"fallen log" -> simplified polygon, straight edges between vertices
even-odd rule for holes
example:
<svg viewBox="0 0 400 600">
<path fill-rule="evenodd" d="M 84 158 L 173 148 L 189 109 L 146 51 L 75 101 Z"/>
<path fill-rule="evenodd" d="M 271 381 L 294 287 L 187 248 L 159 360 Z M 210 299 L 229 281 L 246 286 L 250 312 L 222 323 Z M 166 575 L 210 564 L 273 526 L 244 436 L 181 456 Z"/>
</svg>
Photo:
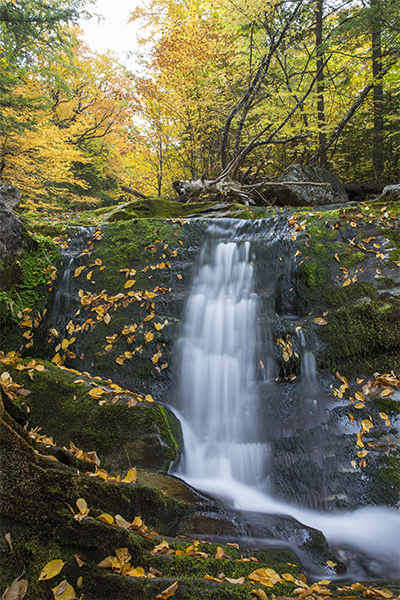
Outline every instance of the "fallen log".
<svg viewBox="0 0 400 600">
<path fill-rule="evenodd" d="M 126 186 L 121 186 L 122 191 L 126 192 L 142 199 L 146 199 L 149 197 L 142 193 L 130 187 Z"/>
</svg>

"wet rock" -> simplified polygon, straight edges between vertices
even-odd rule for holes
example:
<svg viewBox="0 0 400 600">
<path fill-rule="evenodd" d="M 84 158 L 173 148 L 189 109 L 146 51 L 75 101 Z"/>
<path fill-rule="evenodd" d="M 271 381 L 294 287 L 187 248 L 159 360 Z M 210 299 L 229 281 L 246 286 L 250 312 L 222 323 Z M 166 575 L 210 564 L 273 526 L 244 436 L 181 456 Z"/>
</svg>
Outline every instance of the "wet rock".
<svg viewBox="0 0 400 600">
<path fill-rule="evenodd" d="M 95 451 L 101 461 L 101 466 L 111 475 L 120 474 L 123 478 L 127 471 L 133 466 L 166 472 L 170 466 L 178 457 L 179 446 L 171 431 L 171 426 L 180 432 L 180 425 L 176 417 L 154 402 L 139 402 L 126 394 L 121 394 L 117 402 L 101 405 L 89 395 L 90 388 L 84 383 L 74 384 L 76 376 L 43 361 L 44 371 L 36 372 L 33 381 L 29 378 L 26 370 L 18 371 L 18 365 L 8 365 L 8 369 L 15 381 L 29 390 L 30 394 L 23 400 L 23 405 L 16 399 L 13 409 L 14 419 L 20 409 L 19 421 L 27 423 L 28 427 L 42 427 L 47 436 L 52 436 L 56 444 L 69 448 L 70 442 L 86 452 Z M 48 411 L 48 402 L 51 397 L 52 411 Z M 28 413 L 22 408 L 28 406 Z"/>
<path fill-rule="evenodd" d="M 15 187 L 11 185 L 2 185 L 0 188 L 0 199 L 5 205 L 8 210 L 14 210 L 18 206 L 20 199 L 20 195 L 19 190 Z"/>
<path fill-rule="evenodd" d="M 0 195 L 0 259 L 7 260 L 14 257 L 22 252 L 25 244 L 24 235 L 24 226 L 18 218 L 6 205 Z"/>
<path fill-rule="evenodd" d="M 343 203 L 348 201 L 347 195 L 341 183 L 333 174 L 326 170 L 318 167 L 312 167 L 296 164 L 287 168 L 277 181 L 282 183 L 273 190 L 275 194 L 283 205 L 296 206 L 316 206 Z"/>
</svg>

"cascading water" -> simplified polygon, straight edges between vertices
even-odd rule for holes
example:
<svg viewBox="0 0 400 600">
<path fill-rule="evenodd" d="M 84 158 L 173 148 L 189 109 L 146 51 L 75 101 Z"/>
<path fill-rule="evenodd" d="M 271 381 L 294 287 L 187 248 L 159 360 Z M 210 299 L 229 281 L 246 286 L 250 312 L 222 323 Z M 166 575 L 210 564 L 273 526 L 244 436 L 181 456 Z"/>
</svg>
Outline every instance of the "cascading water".
<svg viewBox="0 0 400 600">
<path fill-rule="evenodd" d="M 197 479 L 236 480 L 247 483 L 259 482 L 262 478 L 266 452 L 265 446 L 258 442 L 256 398 L 252 386 L 254 379 L 254 353 L 256 301 L 253 289 L 250 242 L 218 242 L 211 238 L 202 252 L 200 266 L 186 310 L 186 325 L 183 341 L 182 396 L 187 400 L 186 415 L 186 450 L 182 467 L 188 477 Z"/>
<path fill-rule="evenodd" d="M 242 222 L 230 222 L 209 224 L 207 240 L 201 252 L 193 287 L 186 307 L 184 331 L 181 341 L 181 409 L 178 415 L 182 423 L 185 447 L 183 457 L 177 474 L 197 488 L 227 499 L 233 507 L 241 510 L 290 515 L 302 522 L 323 531 L 330 542 L 343 546 L 347 544 L 374 557 L 379 556 L 375 574 L 392 576 L 398 571 L 399 557 L 399 519 L 394 510 L 379 507 L 360 509 L 354 512 L 334 515 L 292 506 L 268 495 L 265 478 L 271 458 L 268 441 L 260 435 L 259 407 L 255 384 L 257 359 L 255 352 L 257 305 L 256 295 L 253 290 L 253 259 L 247 229 Z M 314 357 L 302 333 L 299 344 L 303 349 L 300 380 L 308 393 L 312 388 L 319 389 Z M 269 375 L 275 367 L 270 360 Z"/>
</svg>

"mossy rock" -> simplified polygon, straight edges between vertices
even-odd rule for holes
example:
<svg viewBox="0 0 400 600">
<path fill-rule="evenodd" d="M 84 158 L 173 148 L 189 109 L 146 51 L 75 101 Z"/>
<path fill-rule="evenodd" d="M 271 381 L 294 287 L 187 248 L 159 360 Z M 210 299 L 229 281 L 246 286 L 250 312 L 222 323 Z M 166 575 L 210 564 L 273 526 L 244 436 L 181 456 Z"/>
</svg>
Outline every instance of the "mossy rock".
<svg viewBox="0 0 400 600">
<path fill-rule="evenodd" d="M 95 600 L 123 599 L 130 597 L 146 600 L 152 599 L 177 580 L 178 586 L 175 597 L 184 599 L 202 597 L 216 599 L 225 594 L 231 598 L 251 598 L 251 585 L 234 585 L 225 580 L 218 584 L 204 579 L 205 573 L 218 578 L 222 565 L 227 577 L 246 577 L 257 568 L 274 568 L 278 574 L 291 573 L 293 577 L 298 577 L 301 567 L 293 553 L 287 550 L 240 551 L 222 544 L 223 551 L 232 558 L 222 561 L 216 558 L 217 544 L 196 543 L 197 550 L 208 554 L 209 558 L 185 555 L 193 541 L 175 537 L 181 518 L 193 511 L 192 507 L 168 497 L 156 490 L 132 484 L 112 484 L 94 479 L 51 460 L 37 451 L 36 444 L 2 407 L 1 416 L 1 445 L 3 460 L 3 476 L 0 554 L 2 563 L 1 588 L 5 590 L 23 569 L 28 585 L 29 597 L 33 600 L 44 600 L 54 598 L 52 590 L 65 580 L 77 590 L 77 580 L 82 577 L 80 592 Z M 151 579 L 144 577 L 126 577 L 99 567 L 99 563 L 109 556 L 114 556 L 117 548 L 127 548 L 132 568 L 141 567 L 149 574 L 150 569 L 158 570 L 158 577 Z M 103 512 L 113 517 L 120 515 L 129 522 L 139 515 L 148 527 L 146 535 L 97 520 Z M 48 581 L 37 581 L 41 570 L 50 560 L 60 560 L 64 563 L 61 573 Z M 184 556 L 163 556 L 150 554 L 163 538 L 169 542 L 170 548 L 183 552 Z M 85 499 L 90 513 L 84 518 L 76 519 L 72 513 L 78 514 L 76 500 Z M 296 585 L 288 580 L 276 585 L 275 591 L 289 595 Z M 12 554 L 4 538 L 5 533 L 10 534 L 13 547 Z M 248 555 L 257 558 L 259 562 L 243 561 Z"/>
<path fill-rule="evenodd" d="M 179 434 L 181 426 L 175 416 L 153 401 L 148 403 L 142 396 L 127 391 L 115 394 L 110 386 L 101 381 L 71 373 L 45 361 L 40 361 L 40 371 L 27 368 L 28 362 L 6 366 L 14 381 L 28 389 L 31 393 L 14 401 L 25 415 L 28 426 L 33 428 L 41 427 L 44 434 L 51 436 L 58 445 L 69 447 L 70 442 L 86 452 L 95 450 L 101 461 L 101 466 L 111 473 L 124 475 L 133 466 L 166 472 L 172 463 L 176 460 L 181 449 L 182 438 L 178 436 L 178 441 L 172 436 L 170 424 Z M 89 393 L 94 386 L 104 391 L 96 400 Z M 74 383 L 79 378 L 82 383 Z"/>
</svg>

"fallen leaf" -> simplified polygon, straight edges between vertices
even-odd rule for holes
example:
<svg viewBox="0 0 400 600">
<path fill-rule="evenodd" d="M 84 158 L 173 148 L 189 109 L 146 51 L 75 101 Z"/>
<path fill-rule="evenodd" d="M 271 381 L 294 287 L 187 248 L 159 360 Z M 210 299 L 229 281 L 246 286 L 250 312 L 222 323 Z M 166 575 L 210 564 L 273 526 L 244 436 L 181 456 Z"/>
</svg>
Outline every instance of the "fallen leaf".
<svg viewBox="0 0 400 600">
<path fill-rule="evenodd" d="M 103 513 L 97 517 L 95 519 L 106 523 L 112 525 L 114 524 L 114 518 L 110 515 L 106 513 Z"/>
<path fill-rule="evenodd" d="M 217 552 L 216 550 L 215 558 L 220 559 L 224 559 L 224 560 L 233 558 L 229 555 L 227 555 L 222 547 L 217 547 Z"/>
<path fill-rule="evenodd" d="M 121 515 L 116 515 L 115 517 L 115 521 L 117 526 L 122 528 L 127 529 L 131 527 L 131 523 L 127 522 Z"/>
<path fill-rule="evenodd" d="M 235 584 L 240 585 L 245 583 L 245 578 L 243 577 L 241 577 L 237 579 L 230 578 L 226 577 L 225 580 L 226 581 L 232 584 Z"/>
<path fill-rule="evenodd" d="M 59 584 L 59 585 L 52 589 L 55 600 L 74 600 L 76 596 L 75 595 L 75 591 L 73 587 L 65 580 Z"/>
<path fill-rule="evenodd" d="M 381 397 L 385 397 L 393 394 L 394 392 L 395 391 L 389 388 L 384 388 L 381 393 L 380 395 Z"/>
<path fill-rule="evenodd" d="M 256 588 L 257 589 L 252 589 L 252 593 L 256 594 L 262 600 L 268 600 L 268 596 L 266 594 L 262 589 Z"/>
<path fill-rule="evenodd" d="M 320 317 L 318 317 L 314 319 L 315 322 L 320 325 L 326 325 L 327 323 L 328 322 L 324 319 Z"/>
<path fill-rule="evenodd" d="M 79 276 L 82 271 L 87 267 L 83 266 L 80 266 L 75 269 L 74 276 L 75 277 Z"/>
<path fill-rule="evenodd" d="M 178 588 L 178 584 L 179 583 L 175 582 L 174 583 L 162 592 L 155 597 L 158 599 L 160 599 L 164 600 L 174 595 L 176 591 Z"/>
<path fill-rule="evenodd" d="M 126 572 L 125 575 L 133 577 L 146 577 L 144 569 L 142 567 L 138 567 L 134 569 Z"/>
<path fill-rule="evenodd" d="M 12 583 L 5 591 L 1 597 L 1 600 L 22 600 L 24 597 L 27 590 L 28 584 L 28 580 L 20 580 L 17 577 Z"/>
<path fill-rule="evenodd" d="M 154 334 L 150 331 L 146 333 L 144 337 L 146 342 L 147 343 L 151 342 L 154 338 Z"/>
<path fill-rule="evenodd" d="M 52 578 L 59 574 L 63 567 L 65 563 L 61 560 L 53 560 L 46 564 L 42 570 L 39 576 L 38 581 L 47 580 Z"/>
<path fill-rule="evenodd" d="M 135 483 L 137 478 L 137 471 L 136 467 L 134 467 L 130 469 L 125 477 L 122 481 L 122 482 L 127 483 Z"/>
<path fill-rule="evenodd" d="M 100 398 L 105 392 L 105 390 L 104 389 L 95 387 L 96 388 L 93 388 L 88 392 L 91 397 L 95 399 Z"/>
</svg>

